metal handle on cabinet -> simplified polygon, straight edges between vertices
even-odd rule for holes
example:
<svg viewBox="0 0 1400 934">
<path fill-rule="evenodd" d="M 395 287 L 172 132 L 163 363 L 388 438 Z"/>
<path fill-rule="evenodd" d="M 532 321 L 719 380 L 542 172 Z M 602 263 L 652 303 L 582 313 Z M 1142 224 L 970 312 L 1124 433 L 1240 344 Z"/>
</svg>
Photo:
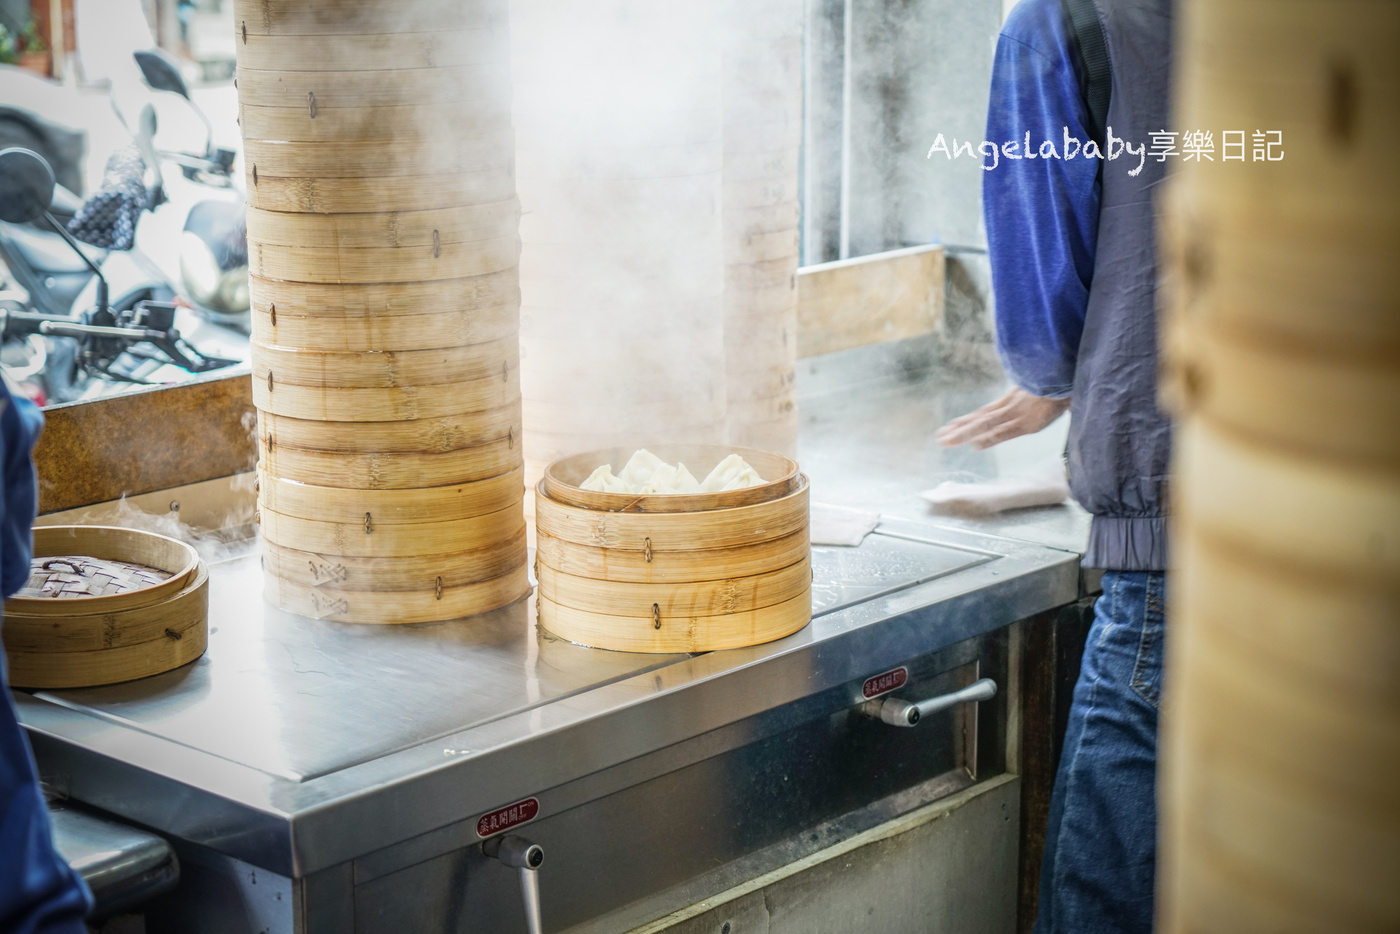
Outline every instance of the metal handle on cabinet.
<svg viewBox="0 0 1400 934">
<path fill-rule="evenodd" d="M 540 846 L 520 836 L 507 834 L 489 839 L 481 845 L 484 854 L 518 870 L 528 930 L 529 934 L 542 934 L 542 929 L 537 871 L 544 858 L 543 850 Z"/>
<path fill-rule="evenodd" d="M 983 678 L 958 691 L 938 696 L 916 703 L 894 697 L 887 697 L 869 701 L 863 705 L 863 710 L 867 715 L 894 726 L 903 727 L 913 727 L 924 717 L 961 703 L 984 701 L 995 697 L 997 690 L 996 682 L 989 678 Z"/>
</svg>

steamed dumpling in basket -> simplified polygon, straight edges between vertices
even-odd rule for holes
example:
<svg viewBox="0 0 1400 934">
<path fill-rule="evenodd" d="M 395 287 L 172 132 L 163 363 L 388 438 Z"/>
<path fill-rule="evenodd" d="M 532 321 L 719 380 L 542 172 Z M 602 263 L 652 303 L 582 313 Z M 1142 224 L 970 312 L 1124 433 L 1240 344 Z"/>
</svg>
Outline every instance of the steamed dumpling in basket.
<svg viewBox="0 0 1400 934">
<path fill-rule="evenodd" d="M 619 474 L 613 475 L 611 465 L 606 464 L 596 468 L 580 486 L 581 489 L 597 492 L 634 494 L 638 495 L 707 493 L 741 489 L 764 483 L 760 475 L 737 454 L 731 454 L 712 470 L 703 483 L 697 480 L 683 464 L 670 465 L 644 449 L 640 449 L 632 456 Z"/>
<path fill-rule="evenodd" d="M 700 485 L 700 492 L 710 493 L 742 489 L 761 484 L 765 482 L 755 470 L 737 454 L 730 454 L 715 467 Z"/>
</svg>

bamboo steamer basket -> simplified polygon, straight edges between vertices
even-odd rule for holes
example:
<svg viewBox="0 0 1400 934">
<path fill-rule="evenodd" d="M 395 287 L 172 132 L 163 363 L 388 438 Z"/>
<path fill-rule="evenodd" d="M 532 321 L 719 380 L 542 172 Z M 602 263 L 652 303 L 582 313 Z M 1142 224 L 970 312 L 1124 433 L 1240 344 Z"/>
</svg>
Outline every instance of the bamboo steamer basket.
<svg viewBox="0 0 1400 934">
<path fill-rule="evenodd" d="M 523 465 L 522 446 L 519 439 L 510 438 L 465 448 L 440 452 L 407 452 L 350 453 L 302 449 L 275 443 L 269 448 L 264 437 L 259 439 L 260 458 L 265 471 L 277 477 L 318 486 L 373 490 L 406 489 L 444 486 L 486 479 L 513 470 Z M 348 434 L 364 422 L 346 426 Z"/>
<path fill-rule="evenodd" d="M 304 316 L 258 309 L 256 298 L 251 320 L 253 338 L 261 343 L 312 350 L 347 353 L 372 351 L 389 352 L 425 350 L 493 342 L 515 334 L 519 317 L 518 305 L 512 303 L 494 308 L 438 312 L 377 318 L 354 316 L 337 318 L 321 315 Z M 270 308 L 275 302 L 262 302 L 263 308 Z"/>
<path fill-rule="evenodd" d="M 329 592 L 345 589 L 357 592 L 435 591 L 440 578 L 444 588 L 455 588 L 501 577 L 525 565 L 527 550 L 526 531 L 522 526 L 513 537 L 492 545 L 460 552 L 433 555 L 378 558 L 307 552 L 263 541 L 263 565 L 266 573 L 300 587 L 316 588 Z"/>
<path fill-rule="evenodd" d="M 200 657 L 207 645 L 208 572 L 192 547 L 168 538 L 139 530 L 89 526 L 36 528 L 33 553 L 36 558 L 75 556 L 127 562 L 155 568 L 171 575 L 159 583 L 115 594 L 55 599 L 16 597 L 6 600 L 3 636 L 13 686 L 32 689 L 84 687 L 121 682 L 165 672 Z"/>
<path fill-rule="evenodd" d="M 343 33 L 323 35 L 267 35 L 252 31 L 244 42 L 241 29 L 235 29 L 237 62 L 242 69 L 275 70 L 293 61 L 301 71 L 346 71 L 356 69 L 383 71 L 412 66 L 435 67 L 448 62 L 463 64 L 509 60 L 509 39 L 507 30 L 494 25 L 474 28 L 421 32 L 348 35 Z"/>
<path fill-rule="evenodd" d="M 319 119 L 324 112 L 339 109 L 356 110 L 367 107 L 410 105 L 429 98 L 439 103 L 480 104 L 483 109 L 498 109 L 498 102 L 507 99 L 510 84 L 500 61 L 382 70 L 311 71 L 297 70 L 254 70 L 239 66 L 236 75 L 240 103 L 247 106 L 288 108 L 305 112 L 308 119 Z"/>
<path fill-rule="evenodd" d="M 441 138 L 443 127 L 452 127 L 457 135 L 474 136 L 501 126 L 508 113 L 503 107 L 465 106 L 460 102 L 439 103 L 427 101 L 420 103 L 353 108 L 318 109 L 317 115 L 312 119 L 309 108 L 240 106 L 239 120 L 246 137 L 251 140 L 311 143 L 377 142 L 386 146 Z"/>
<path fill-rule="evenodd" d="M 1360 2 L 1269 4 L 1252 0 L 1193 1 L 1181 7 L 1174 46 L 1179 90 L 1174 109 L 1183 125 L 1281 129 L 1285 158 L 1261 164 L 1184 163 L 1168 184 L 1160 236 L 1164 259 L 1163 395 L 1174 412 L 1172 625 L 1159 787 L 1162 816 L 1158 928 L 1165 932 L 1400 931 L 1400 801 L 1393 778 L 1400 761 L 1400 546 L 1400 451 L 1396 445 L 1396 361 L 1400 359 L 1400 187 L 1391 164 L 1400 136 L 1392 105 L 1399 90 L 1400 7 Z"/>
<path fill-rule="evenodd" d="M 336 283 L 414 282 L 428 279 L 470 277 L 515 268 L 519 257 L 519 239 L 512 235 L 465 243 L 448 242 L 413 248 L 364 248 L 354 249 L 314 246 L 265 245 L 249 236 L 249 272 L 264 278 Z"/>
<path fill-rule="evenodd" d="M 328 352 L 304 348 L 286 348 L 254 341 L 253 380 L 265 382 L 273 373 L 277 384 L 339 388 L 389 388 L 501 379 L 518 360 L 518 340 L 505 339 L 495 342 L 413 351 Z"/>
<path fill-rule="evenodd" d="M 262 508 L 291 517 L 357 525 L 363 523 L 373 528 L 385 525 L 428 523 L 471 518 L 497 512 L 519 501 L 524 494 L 523 467 L 488 479 L 444 487 L 429 487 L 400 490 L 366 490 L 315 486 L 259 473 L 259 501 Z"/>
<path fill-rule="evenodd" d="M 253 381 L 253 402 L 260 411 L 297 418 L 344 422 L 379 422 L 403 419 L 433 418 L 494 409 L 519 400 L 518 361 L 505 359 L 495 374 L 477 379 L 422 387 L 409 386 L 353 388 L 299 385 L 277 381 L 275 373 Z"/>
<path fill-rule="evenodd" d="M 240 43 L 255 42 L 258 36 L 327 36 L 432 33 L 441 30 L 457 30 L 496 27 L 504 25 L 507 8 L 504 3 L 436 4 L 385 4 L 378 0 L 336 0 L 332 3 L 308 3 L 304 0 L 236 0 L 234 7 L 235 35 Z M 294 46 L 288 52 L 294 62 L 299 50 Z"/>
<path fill-rule="evenodd" d="M 498 202 L 415 212 L 393 212 L 326 215 L 267 212 L 252 208 L 247 209 L 247 234 L 262 243 L 293 246 L 310 242 L 327 242 L 343 248 L 430 247 L 435 243 L 474 242 L 500 235 L 500 231 L 513 231 L 519 219 L 519 204 L 514 198 Z"/>
<path fill-rule="evenodd" d="M 514 269 L 460 279 L 445 279 L 416 282 L 367 283 L 350 286 L 332 283 L 313 283 L 250 277 L 253 309 L 268 314 L 289 312 L 293 315 L 347 319 L 429 315 L 456 312 L 477 312 L 488 327 L 506 329 L 512 334 L 517 322 L 517 306 L 520 298 L 518 276 Z M 481 336 L 476 342 L 500 338 Z"/>
<path fill-rule="evenodd" d="M 472 616 L 513 603 L 529 594 L 531 588 L 525 567 L 521 565 L 500 577 L 456 586 L 435 586 L 419 590 L 379 591 L 331 590 L 303 586 L 273 575 L 266 576 L 267 592 L 276 604 L 287 611 L 308 617 L 342 622 L 413 623 L 437 621 Z"/>
<path fill-rule="evenodd" d="M 247 204 L 268 211 L 317 213 L 359 213 L 371 206 L 374 212 L 428 210 L 502 201 L 515 195 L 514 168 L 508 159 L 499 165 L 481 168 L 472 172 L 408 176 L 386 176 L 373 178 L 283 177 L 260 173 L 255 177 L 250 165 L 247 174 Z"/>
<path fill-rule="evenodd" d="M 520 504 L 524 490 L 504 508 L 491 513 L 463 518 L 416 522 L 375 521 L 368 512 L 357 521 L 340 522 L 323 519 L 310 519 L 287 515 L 263 506 L 259 512 L 262 534 L 266 540 L 286 548 L 316 553 L 328 553 L 370 558 L 430 555 L 467 551 L 510 540 L 524 524 Z"/>
<path fill-rule="evenodd" d="M 444 453 L 502 441 L 518 445 L 521 432 L 519 408 L 513 404 L 477 413 L 401 421 L 356 423 L 351 431 L 342 423 L 288 418 L 265 412 L 259 413 L 259 435 L 269 448 L 281 446 L 307 450 L 355 454 L 394 453 Z"/>
<path fill-rule="evenodd" d="M 581 545 L 541 533 L 537 535 L 536 544 L 540 563 L 563 573 L 599 580 L 638 583 L 665 583 L 684 584 L 698 580 L 715 580 L 746 577 L 795 564 L 810 555 L 809 531 L 804 528 L 782 537 L 729 548 L 707 549 L 676 553 L 653 551 L 651 561 L 646 560 L 645 549 L 640 551 Z"/>
<path fill-rule="evenodd" d="M 508 118 L 497 114 L 497 125 L 487 125 L 475 134 L 444 138 L 438 137 L 419 141 L 407 152 L 378 140 L 355 139 L 312 143 L 297 141 L 248 139 L 244 154 L 248 179 L 257 170 L 259 188 L 267 178 L 302 179 L 358 179 L 409 176 L 430 176 L 453 173 L 491 172 L 508 163 L 511 132 Z"/>
<path fill-rule="evenodd" d="M 574 486 L 595 466 L 624 458 L 617 450 L 588 452 L 550 464 L 536 490 L 538 607 L 543 628 L 576 643 L 617 650 L 661 653 L 706 651 L 754 644 L 786 636 L 804 627 L 811 617 L 807 482 L 792 462 L 777 455 L 717 447 L 655 447 L 658 457 L 690 456 L 699 465 L 706 456 L 717 462 L 727 452 L 756 455 L 777 477 L 755 489 L 670 497 L 595 493 Z"/>
</svg>

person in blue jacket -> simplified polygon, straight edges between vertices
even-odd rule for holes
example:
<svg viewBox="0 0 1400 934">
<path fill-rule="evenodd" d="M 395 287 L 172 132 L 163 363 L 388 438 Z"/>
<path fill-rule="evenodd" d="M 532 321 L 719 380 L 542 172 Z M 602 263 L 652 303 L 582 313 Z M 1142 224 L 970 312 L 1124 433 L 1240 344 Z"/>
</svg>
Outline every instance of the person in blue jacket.
<svg viewBox="0 0 1400 934">
<path fill-rule="evenodd" d="M 1008 15 L 995 52 L 986 140 L 997 145 L 997 165 L 984 161 L 983 198 L 995 298 L 998 348 L 1014 387 L 998 400 L 943 427 L 939 436 L 944 444 L 972 443 L 982 448 L 1045 428 L 1068 409 L 1071 417 L 1066 457 L 1071 489 L 1093 518 L 1084 565 L 1106 570 L 1079 676 L 1052 799 L 1042 870 L 1037 934 L 1131 934 L 1152 930 L 1156 837 L 1156 741 L 1165 619 L 1166 517 L 1170 426 L 1156 404 L 1156 260 L 1153 195 L 1164 176 L 1165 156 L 1150 155 L 1167 125 L 1171 0 L 1096 0 L 1077 9 L 1099 24 L 1110 79 L 1104 143 L 1089 147 L 1096 123 L 1086 86 L 1085 45 L 1068 0 L 1022 0 Z"/>
<path fill-rule="evenodd" d="M 48 813 L 38 781 L 35 764 L 12 703 L 0 649 L 0 827 L 0 931 L 4 934 L 85 934 L 84 919 L 91 907 L 91 896 L 85 884 L 54 849 Z M 3 469 L 4 495 L 0 508 L 0 589 L 6 599 L 20 589 L 29 577 L 32 542 L 31 529 L 37 506 L 37 485 L 31 452 L 43 424 L 42 414 L 28 399 L 16 398 L 0 380 L 0 465 Z"/>
</svg>

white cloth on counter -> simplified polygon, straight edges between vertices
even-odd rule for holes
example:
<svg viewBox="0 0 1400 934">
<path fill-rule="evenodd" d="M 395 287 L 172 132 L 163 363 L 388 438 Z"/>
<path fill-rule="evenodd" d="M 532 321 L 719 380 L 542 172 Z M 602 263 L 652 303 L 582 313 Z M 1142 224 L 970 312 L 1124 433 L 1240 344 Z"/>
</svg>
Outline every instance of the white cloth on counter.
<svg viewBox="0 0 1400 934">
<path fill-rule="evenodd" d="M 859 546 L 866 536 L 875 529 L 881 518 L 879 513 L 820 503 L 811 503 L 809 534 L 812 545 Z"/>
<path fill-rule="evenodd" d="M 1031 475 L 968 483 L 948 481 L 920 494 L 932 507 L 934 512 L 967 517 L 984 517 L 1008 510 L 1063 503 L 1070 495 L 1063 467 L 1058 467 Z"/>
</svg>

